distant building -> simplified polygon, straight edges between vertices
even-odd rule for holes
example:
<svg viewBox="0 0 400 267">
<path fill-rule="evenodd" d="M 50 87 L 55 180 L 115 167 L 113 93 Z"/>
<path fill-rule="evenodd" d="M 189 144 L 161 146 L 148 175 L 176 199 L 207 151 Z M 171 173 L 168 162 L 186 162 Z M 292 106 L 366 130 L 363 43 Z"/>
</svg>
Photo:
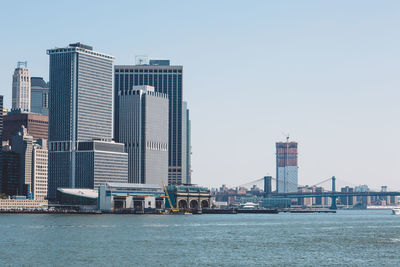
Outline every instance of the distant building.
<svg viewBox="0 0 400 267">
<path fill-rule="evenodd" d="M 118 100 L 119 127 L 116 138 L 120 142 L 124 143 L 129 156 L 129 166 L 128 183 L 156 184 L 161 185 L 163 180 L 167 184 L 168 174 L 168 98 L 166 94 L 155 92 L 153 86 L 133 86 L 132 90 L 119 91 L 117 102 Z"/>
<path fill-rule="evenodd" d="M 25 127 L 23 125 L 19 132 L 12 137 L 12 151 L 18 153 L 19 157 L 19 168 L 20 166 L 19 175 L 19 183 L 18 194 L 21 195 L 28 196 L 30 199 L 32 195 L 32 159 L 33 141 L 33 137 L 29 135 Z"/>
<path fill-rule="evenodd" d="M 131 90 L 133 86 L 144 85 L 154 86 L 155 92 L 167 94 L 169 99 L 169 141 L 168 146 L 169 152 L 169 160 L 168 183 L 172 185 L 179 185 L 188 181 L 187 174 L 188 173 L 186 159 L 187 161 L 186 152 L 184 149 L 185 143 L 188 139 L 184 138 L 183 127 L 183 66 L 171 66 L 169 60 L 156 60 L 138 59 L 135 65 L 121 65 L 115 66 L 114 93 L 114 99 L 118 99 L 119 92 Z M 114 116 L 115 130 L 114 137 L 119 136 L 119 110 L 118 103 L 116 100 L 115 105 L 115 112 Z"/>
<path fill-rule="evenodd" d="M 298 182 L 298 146 L 297 142 L 276 142 L 276 163 L 277 193 L 297 192 Z"/>
<path fill-rule="evenodd" d="M 31 112 L 43 115 L 48 116 L 48 100 L 49 88 L 48 84 L 44 81 L 42 77 L 31 77 Z"/>
<path fill-rule="evenodd" d="M 30 100 L 31 94 L 31 83 L 29 71 L 27 68 L 27 62 L 18 62 L 17 68 L 15 70 L 13 75 L 12 86 L 12 108 L 20 110 L 23 112 L 30 112 L 31 104 Z"/>
<path fill-rule="evenodd" d="M 3 146 L 2 157 L 1 166 L 2 174 L 2 178 L 0 192 L 10 196 L 19 194 L 20 176 L 20 159 L 19 154 L 10 150 L 11 149 L 5 150 Z"/>
<path fill-rule="evenodd" d="M 48 157 L 47 140 L 43 139 L 38 140 L 34 141 L 32 153 L 32 191 L 34 199 L 43 200 L 47 197 L 48 189 Z"/>
<path fill-rule="evenodd" d="M 340 203 L 345 206 L 352 206 L 356 204 L 356 197 L 354 196 L 340 196 Z M 346 187 L 341 188 L 341 192 L 346 193 L 352 193 L 354 192 L 354 188 L 348 186 L 344 186 Z"/>
<path fill-rule="evenodd" d="M 22 113 L 17 111 L 13 111 L 8 113 L 3 119 L 3 126 L 4 128 L 2 140 L 4 141 L 11 140 L 12 136 L 16 134 L 20 129 L 23 125 L 27 130 L 28 134 L 32 136 L 35 139 L 48 139 L 48 117 L 43 115 L 38 114 L 26 113 Z"/>
<path fill-rule="evenodd" d="M 55 199 L 57 187 L 70 188 L 85 188 L 92 189 L 97 187 L 99 183 L 117 180 L 127 182 L 127 155 L 124 151 L 123 145 L 112 142 L 113 123 L 112 118 L 113 111 L 112 68 L 114 57 L 94 51 L 92 47 L 79 43 L 75 43 L 63 48 L 48 49 L 47 53 L 50 57 L 50 63 L 49 121 L 49 182 L 48 195 L 49 199 Z"/>
</svg>

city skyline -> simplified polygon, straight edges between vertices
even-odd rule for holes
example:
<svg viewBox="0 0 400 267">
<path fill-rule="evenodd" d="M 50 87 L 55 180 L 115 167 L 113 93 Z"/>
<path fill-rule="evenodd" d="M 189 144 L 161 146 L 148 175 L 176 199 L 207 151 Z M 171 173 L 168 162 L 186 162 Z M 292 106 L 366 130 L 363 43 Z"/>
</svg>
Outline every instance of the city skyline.
<svg viewBox="0 0 400 267">
<path fill-rule="evenodd" d="M 205 22 L 191 11 L 192 6 L 181 3 L 182 13 L 174 13 L 172 3 L 155 9 L 155 20 L 145 27 L 140 38 L 124 35 L 119 42 L 104 39 L 95 28 L 102 21 L 92 16 L 87 28 L 75 31 L 65 28 L 59 33 L 53 30 L 62 25 L 63 15 L 57 19 L 44 1 L 38 5 L 51 16 L 39 20 L 34 29 L 24 23 L 31 31 L 28 36 L 40 30 L 51 34 L 27 45 L 17 35 L 6 28 L 19 29 L 23 23 L 11 19 L 15 6 L 5 4 L 1 33 L 15 41 L 12 46 L 7 42 L 0 45 L 7 53 L 0 69 L 0 94 L 4 94 L 6 106 L 10 108 L 11 75 L 17 61 L 27 60 L 31 76 L 43 77 L 48 81 L 48 59 L 44 52 L 47 48 L 77 41 L 94 45 L 96 49 L 116 56 L 115 65 L 134 64 L 134 56 L 145 53 L 154 58 L 168 58 L 185 68 L 185 98 L 190 104 L 192 120 L 193 172 L 193 183 L 214 186 L 222 184 L 237 185 L 275 172 L 275 141 L 284 140 L 283 132 L 289 132 L 302 148 L 299 157 L 299 184 L 310 184 L 333 175 L 356 184 L 367 184 L 377 187 L 384 184 L 396 190 L 400 188 L 396 165 L 400 159 L 396 152 L 400 142 L 397 137 L 400 133 L 399 127 L 394 123 L 399 113 L 396 100 L 399 96 L 397 74 L 399 54 L 396 49 L 400 40 L 394 36 L 399 25 L 397 16 L 400 6 L 395 2 L 379 5 L 369 1 L 347 3 L 347 10 L 330 3 L 303 4 L 257 3 L 252 6 L 235 3 L 228 7 L 226 14 L 218 13 L 224 3 L 216 3 L 215 11 L 206 11 L 211 2 L 196 7 L 197 11 L 205 11 L 209 19 Z M 122 14 L 103 30 L 109 33 L 115 30 L 121 35 L 123 31 L 112 26 L 143 22 L 148 5 L 124 3 L 136 10 L 137 18 L 126 19 Z M 93 7 L 96 12 L 106 12 L 110 6 L 103 3 Z M 172 29 L 169 36 L 156 26 L 164 23 Z M 165 9 L 179 16 L 175 19 L 169 19 L 160 12 Z M 86 15 L 83 10 L 76 13 L 77 18 Z M 233 36 L 244 36 L 234 44 Z M 217 21 L 218 16 L 226 17 L 226 22 Z M 49 18 L 54 24 L 46 28 Z M 165 40 L 162 46 L 156 41 Z M 174 27 L 178 24 L 182 26 L 179 30 Z M 207 53 L 201 53 L 201 45 Z M 187 25 L 181 25 L 183 19 Z"/>
</svg>

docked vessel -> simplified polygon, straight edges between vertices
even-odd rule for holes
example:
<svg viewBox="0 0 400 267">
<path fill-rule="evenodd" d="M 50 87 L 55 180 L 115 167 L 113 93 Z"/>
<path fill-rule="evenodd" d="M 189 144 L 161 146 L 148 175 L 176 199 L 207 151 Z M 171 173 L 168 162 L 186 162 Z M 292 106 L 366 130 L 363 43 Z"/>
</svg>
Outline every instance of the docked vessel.
<svg viewBox="0 0 400 267">
<path fill-rule="evenodd" d="M 395 215 L 400 215 L 400 207 L 397 207 L 392 209 L 392 214 Z"/>
</svg>

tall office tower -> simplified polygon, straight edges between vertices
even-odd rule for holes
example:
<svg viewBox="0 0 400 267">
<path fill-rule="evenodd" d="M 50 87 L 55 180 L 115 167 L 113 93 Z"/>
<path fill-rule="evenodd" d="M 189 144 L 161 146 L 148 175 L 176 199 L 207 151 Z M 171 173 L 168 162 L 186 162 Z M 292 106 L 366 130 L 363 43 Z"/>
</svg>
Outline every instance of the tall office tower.
<svg viewBox="0 0 400 267">
<path fill-rule="evenodd" d="M 44 200 L 47 196 L 48 190 L 48 156 L 47 139 L 39 139 L 34 141 L 33 145 L 32 158 L 32 190 L 34 199 Z"/>
<path fill-rule="evenodd" d="M 129 156 L 129 168 L 128 181 L 131 183 L 162 184 L 162 181 L 167 182 L 168 174 L 168 115 L 169 103 L 167 94 L 155 92 L 153 86 L 133 86 L 131 90 L 120 91 L 117 98 L 118 103 L 119 125 L 117 140 L 124 143 Z"/>
<path fill-rule="evenodd" d="M 93 188 L 89 181 L 81 181 L 82 174 L 80 174 L 82 157 L 77 154 L 84 150 L 90 150 L 90 140 L 102 140 L 106 151 L 118 150 L 121 145 L 111 142 L 112 134 L 112 101 L 113 97 L 112 86 L 112 66 L 114 57 L 94 51 L 92 47 L 80 43 L 76 43 L 64 48 L 48 49 L 47 53 L 50 57 L 49 76 L 50 80 L 49 107 L 49 180 L 48 196 L 51 199 L 55 199 L 57 187 L 72 188 L 89 186 L 85 188 Z M 103 165 L 94 164 L 91 174 L 101 169 L 107 173 L 113 171 L 117 173 L 125 173 L 125 180 L 127 180 L 127 161 L 125 170 L 118 171 L 114 169 L 122 165 L 112 165 L 112 162 L 116 162 L 121 160 L 120 154 L 107 153 L 109 162 Z M 88 157 L 94 156 L 92 152 Z M 126 161 L 128 155 L 125 153 Z M 93 178 L 88 176 L 88 180 Z M 103 146 L 99 143 L 98 147 Z"/>
<path fill-rule="evenodd" d="M 42 77 L 31 77 L 31 112 L 36 113 L 43 115 L 48 116 L 48 97 L 49 89 L 48 84 L 44 81 Z"/>
<path fill-rule="evenodd" d="M 189 110 L 187 107 L 187 102 L 183 101 L 182 120 L 182 140 L 183 138 L 182 147 L 182 158 L 186 160 L 182 160 L 182 168 L 185 172 L 185 175 L 183 177 L 182 183 L 185 184 L 191 184 L 191 123 L 189 115 Z"/>
<path fill-rule="evenodd" d="M 117 99 L 119 93 L 125 91 L 131 90 L 133 86 L 144 85 L 154 86 L 156 92 L 167 94 L 169 99 L 169 140 L 168 144 L 169 154 L 168 164 L 169 168 L 168 173 L 168 183 L 173 185 L 176 184 L 182 184 L 186 179 L 187 170 L 183 169 L 185 158 L 182 150 L 183 140 L 182 110 L 183 88 L 183 66 L 171 66 L 169 60 L 150 60 L 148 64 L 146 60 L 137 60 L 138 63 L 143 65 L 123 65 L 115 66 L 114 98 Z M 118 101 L 115 101 L 114 137 L 119 137 L 119 114 Z"/>
<path fill-rule="evenodd" d="M 11 140 L 12 136 L 18 132 L 23 125 L 27 130 L 29 135 L 30 135 L 35 139 L 48 139 L 48 116 L 38 114 L 26 113 L 22 113 L 19 111 L 10 111 L 7 115 L 3 117 L 3 122 L 4 128 L 2 140 L 4 141 Z"/>
<path fill-rule="evenodd" d="M 296 192 L 298 185 L 298 152 L 297 148 L 298 146 L 297 142 L 290 142 L 276 142 L 276 166 L 277 192 L 279 193 Z"/>
<path fill-rule="evenodd" d="M 30 96 L 31 98 L 31 83 L 29 71 L 27 68 L 27 61 L 23 62 L 18 62 L 17 68 L 15 70 L 13 75 L 12 90 L 12 108 L 21 110 L 23 112 L 29 112 L 31 107 Z"/>
<path fill-rule="evenodd" d="M 25 127 L 23 125 L 19 132 L 12 137 L 12 151 L 19 154 L 19 166 L 20 168 L 19 175 L 20 173 L 18 194 L 23 195 L 30 197 L 32 196 L 32 159 L 33 141 L 33 137 L 29 135 Z"/>
</svg>

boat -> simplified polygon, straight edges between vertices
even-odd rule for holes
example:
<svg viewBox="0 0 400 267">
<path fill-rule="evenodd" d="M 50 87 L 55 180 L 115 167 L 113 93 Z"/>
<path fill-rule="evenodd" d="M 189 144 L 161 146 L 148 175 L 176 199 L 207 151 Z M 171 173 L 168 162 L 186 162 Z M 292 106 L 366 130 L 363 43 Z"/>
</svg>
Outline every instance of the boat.
<svg viewBox="0 0 400 267">
<path fill-rule="evenodd" d="M 397 207 L 392 209 L 392 214 L 395 215 L 400 215 L 400 207 Z"/>
</svg>

